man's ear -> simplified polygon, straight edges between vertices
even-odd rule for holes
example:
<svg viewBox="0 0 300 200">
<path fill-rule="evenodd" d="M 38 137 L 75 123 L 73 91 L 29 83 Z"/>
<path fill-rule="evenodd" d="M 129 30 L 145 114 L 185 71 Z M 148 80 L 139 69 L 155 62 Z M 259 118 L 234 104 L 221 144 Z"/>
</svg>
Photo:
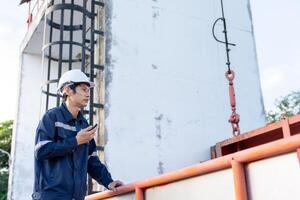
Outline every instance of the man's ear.
<svg viewBox="0 0 300 200">
<path fill-rule="evenodd" d="M 63 89 L 63 93 L 64 93 L 68 96 L 69 96 L 74 93 L 73 91 L 70 87 L 66 87 Z"/>
</svg>

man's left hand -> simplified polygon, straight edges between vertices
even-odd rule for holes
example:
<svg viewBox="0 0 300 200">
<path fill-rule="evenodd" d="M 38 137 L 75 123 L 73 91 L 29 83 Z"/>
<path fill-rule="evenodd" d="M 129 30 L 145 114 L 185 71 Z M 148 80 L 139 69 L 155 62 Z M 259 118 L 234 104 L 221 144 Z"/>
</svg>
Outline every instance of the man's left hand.
<svg viewBox="0 0 300 200">
<path fill-rule="evenodd" d="M 117 191 L 119 189 L 117 188 L 124 185 L 124 183 L 118 180 L 112 182 L 108 185 L 108 189 L 113 191 Z"/>
</svg>

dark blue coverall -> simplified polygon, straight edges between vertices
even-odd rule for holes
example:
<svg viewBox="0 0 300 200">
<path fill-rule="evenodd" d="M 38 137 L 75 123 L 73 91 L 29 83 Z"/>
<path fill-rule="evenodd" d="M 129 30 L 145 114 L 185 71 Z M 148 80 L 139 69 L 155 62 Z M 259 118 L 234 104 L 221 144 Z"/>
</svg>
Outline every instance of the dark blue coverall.
<svg viewBox="0 0 300 200">
<path fill-rule="evenodd" d="M 35 149 L 35 176 L 34 191 L 32 195 L 32 199 L 49 200 L 83 200 L 86 194 L 87 186 L 87 173 L 98 182 L 102 184 L 107 188 L 109 184 L 113 181 L 110 174 L 105 166 L 100 161 L 96 152 L 96 144 L 93 138 L 88 144 L 77 145 L 76 135 L 80 130 L 89 126 L 87 121 L 80 112 L 75 120 L 64 103 L 61 106 L 51 109 L 44 114 L 36 130 Z"/>
</svg>

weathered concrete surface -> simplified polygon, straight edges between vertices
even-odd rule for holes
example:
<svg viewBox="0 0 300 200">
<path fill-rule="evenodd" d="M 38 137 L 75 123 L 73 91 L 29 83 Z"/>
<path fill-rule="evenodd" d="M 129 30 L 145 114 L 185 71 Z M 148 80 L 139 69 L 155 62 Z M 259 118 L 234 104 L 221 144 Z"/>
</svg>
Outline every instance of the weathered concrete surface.
<svg viewBox="0 0 300 200">
<path fill-rule="evenodd" d="M 228 89 L 228 83 L 224 76 L 226 68 L 224 46 L 215 42 L 210 31 L 214 20 L 221 16 L 219 0 L 206 1 L 202 0 L 188 0 L 183 2 L 178 0 L 167 1 L 157 0 L 106 0 L 107 15 L 106 48 L 106 138 L 105 152 L 107 164 L 114 177 L 129 182 L 160 174 L 187 166 L 208 159 L 210 154 L 209 147 L 217 142 L 231 136 L 231 126 L 227 121 L 231 112 L 229 104 Z M 33 162 L 34 134 L 44 102 L 40 98 L 40 86 L 42 82 L 41 49 L 37 50 L 42 43 L 41 30 L 39 25 L 28 33 L 21 47 L 22 53 L 20 77 L 20 90 L 15 128 L 14 133 L 12 176 L 10 182 L 10 194 L 13 200 L 28 199 L 32 191 L 33 177 Z M 242 0 L 236 1 L 230 0 L 224 2 L 230 42 L 236 43 L 237 47 L 232 48 L 231 54 L 232 66 L 237 76 L 235 80 L 237 103 L 237 111 L 241 116 L 241 130 L 245 131 L 262 126 L 265 122 L 251 19 L 248 0 Z M 221 24 L 216 29 L 218 37 L 223 38 Z M 56 78 L 57 71 L 53 69 L 51 77 Z M 55 105 L 55 99 L 51 99 L 51 107 Z M 50 91 L 55 92 L 56 87 L 52 87 Z"/>
<path fill-rule="evenodd" d="M 27 200 L 31 198 L 31 196 L 33 185 L 33 160 L 34 156 L 33 152 L 34 146 L 35 131 L 38 123 L 40 110 L 40 101 L 41 69 L 41 57 L 38 55 L 23 54 L 20 59 L 21 66 L 20 71 L 20 80 L 19 85 L 20 87 L 18 101 L 18 108 L 14 126 L 13 134 L 12 153 L 12 163 L 10 171 L 11 177 L 10 175 L 9 194 L 9 199 L 18 200 Z"/>
<path fill-rule="evenodd" d="M 107 111 L 106 120 L 106 160 L 114 177 L 130 182 L 184 167 L 210 158 L 209 147 L 219 141 L 231 136 L 231 126 L 227 121 L 231 112 L 229 103 L 228 90 L 228 83 L 224 76 L 226 68 L 225 47 L 214 40 L 211 31 L 214 20 L 221 16 L 220 1 L 189 0 L 184 2 L 177 0 L 168 1 L 152 0 L 143 1 L 139 0 L 126 1 L 122 0 L 108 1 L 107 37 L 107 70 L 106 107 Z M 248 0 L 232 1 L 224 1 L 228 27 L 229 41 L 238 44 L 231 51 L 232 68 L 236 73 L 235 81 L 237 104 L 237 111 L 241 116 L 241 128 L 243 132 L 263 125 L 265 121 L 252 27 Z M 222 25 L 216 27 L 217 36 L 222 39 Z"/>
</svg>

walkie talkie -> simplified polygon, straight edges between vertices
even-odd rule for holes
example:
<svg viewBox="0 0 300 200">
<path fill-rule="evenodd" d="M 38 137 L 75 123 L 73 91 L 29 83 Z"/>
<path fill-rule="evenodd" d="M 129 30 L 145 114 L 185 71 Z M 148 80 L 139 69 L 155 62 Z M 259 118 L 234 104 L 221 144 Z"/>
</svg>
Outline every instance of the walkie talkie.
<svg viewBox="0 0 300 200">
<path fill-rule="evenodd" d="M 96 128 L 98 124 L 96 123 L 95 125 L 91 127 L 92 128 L 88 130 L 92 130 Z"/>
</svg>

